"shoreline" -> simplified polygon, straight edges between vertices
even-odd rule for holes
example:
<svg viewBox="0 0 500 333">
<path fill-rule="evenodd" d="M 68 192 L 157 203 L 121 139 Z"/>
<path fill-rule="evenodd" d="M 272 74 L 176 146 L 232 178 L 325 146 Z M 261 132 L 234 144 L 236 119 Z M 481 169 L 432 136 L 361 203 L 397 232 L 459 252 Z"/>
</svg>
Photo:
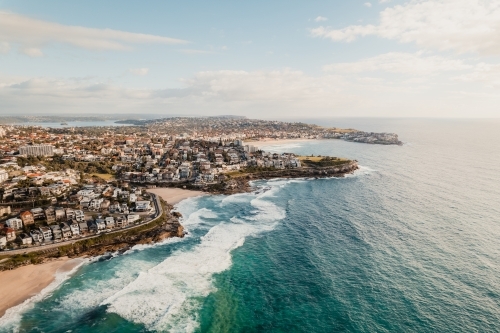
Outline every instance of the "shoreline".
<svg viewBox="0 0 500 333">
<path fill-rule="evenodd" d="M 38 295 L 47 287 L 56 280 L 57 274 L 70 272 L 82 262 L 83 258 L 74 258 L 65 257 L 48 261 L 42 264 L 22 266 L 12 270 L 4 271 L 0 271 L 0 295 L 2 295 L 0 302 L 0 319 L 4 316 L 9 309 L 13 308 Z"/>
<path fill-rule="evenodd" d="M 176 188 L 164 187 L 166 188 L 160 187 L 151 189 L 147 189 L 147 192 L 149 192 L 159 196 L 166 202 L 171 205 L 175 205 L 181 201 L 193 197 L 202 196 L 208 194 L 205 192 L 192 190 Z"/>
<path fill-rule="evenodd" d="M 256 141 L 248 141 L 247 144 L 252 145 L 259 148 L 264 146 L 275 145 L 286 144 L 303 142 L 307 142 L 320 141 L 320 139 L 308 139 L 302 138 L 300 139 L 268 139 Z"/>
<path fill-rule="evenodd" d="M 56 280 L 57 274 L 70 271 L 76 267 L 83 261 L 83 257 L 99 255 L 103 251 L 118 251 L 131 248 L 130 244 L 121 243 L 108 245 L 102 244 L 99 251 L 86 251 L 84 255 L 74 258 L 64 257 L 48 261 L 41 264 L 21 266 L 12 270 L 0 272 L 0 293 L 3 297 L 0 304 L 0 319 L 2 319 L 8 310 L 17 306 L 38 295 L 53 282 Z M 233 179 L 238 185 L 231 190 L 222 193 L 230 196 L 231 194 L 248 192 L 251 187 L 249 183 L 254 180 L 278 178 L 295 178 L 310 177 L 319 178 L 344 176 L 354 171 L 358 168 L 356 163 L 352 164 L 346 171 L 341 168 L 328 168 L 329 172 L 310 169 L 305 172 L 297 170 L 287 170 L 286 174 L 281 170 L 262 172 L 255 175 L 250 174 L 245 177 Z M 189 198 L 213 194 L 219 194 L 188 189 L 174 188 L 160 188 L 147 189 L 147 191 L 158 196 L 171 207 L 180 202 Z M 183 229 L 180 223 L 176 232 L 164 231 L 160 234 L 151 235 L 145 239 L 134 244 L 154 243 L 172 236 L 183 237 Z M 278 140 L 274 141 L 259 141 L 263 144 L 289 142 L 298 142 L 299 140 Z M 174 212 L 171 217 L 180 217 L 181 215 Z M 314 139 L 304 139 L 309 142 Z M 78 256 L 78 252 L 73 254 Z"/>
</svg>

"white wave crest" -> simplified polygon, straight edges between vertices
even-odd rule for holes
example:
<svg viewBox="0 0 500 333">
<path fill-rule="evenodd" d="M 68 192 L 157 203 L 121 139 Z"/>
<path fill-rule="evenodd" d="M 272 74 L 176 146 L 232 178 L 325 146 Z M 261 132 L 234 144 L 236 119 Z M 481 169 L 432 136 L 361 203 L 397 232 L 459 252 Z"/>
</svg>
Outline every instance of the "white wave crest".
<svg viewBox="0 0 500 333">
<path fill-rule="evenodd" d="M 198 326 L 197 311 L 200 307 L 203 298 L 215 290 L 212 281 L 213 275 L 228 269 L 232 264 L 231 251 L 243 245 L 245 238 L 273 228 L 277 221 L 285 217 L 285 212 L 272 203 L 261 199 L 262 194 L 250 201 L 255 210 L 254 215 L 241 219 L 231 218 L 229 222 L 223 222 L 211 228 L 208 233 L 201 238 L 201 243 L 188 250 L 177 252 L 158 265 L 139 275 L 135 280 L 120 291 L 101 303 L 108 306 L 108 311 L 118 314 L 124 318 L 131 321 L 144 324 L 148 329 L 175 332 L 193 332 Z"/>
</svg>

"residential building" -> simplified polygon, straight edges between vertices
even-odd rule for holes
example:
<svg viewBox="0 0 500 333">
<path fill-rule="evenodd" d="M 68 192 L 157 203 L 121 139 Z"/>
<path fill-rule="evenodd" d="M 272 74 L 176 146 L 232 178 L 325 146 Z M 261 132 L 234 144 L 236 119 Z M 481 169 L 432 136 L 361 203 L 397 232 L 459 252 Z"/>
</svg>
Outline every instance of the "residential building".
<svg viewBox="0 0 500 333">
<path fill-rule="evenodd" d="M 20 155 L 33 156 L 52 156 L 54 153 L 54 146 L 50 145 L 25 145 L 27 146 L 23 146 L 19 147 L 19 153 Z"/>
<path fill-rule="evenodd" d="M 110 229 L 115 227 L 115 221 L 113 217 L 106 217 L 105 220 L 106 228 Z"/>
<path fill-rule="evenodd" d="M 81 210 L 75 210 L 74 212 L 75 214 L 74 219 L 78 222 L 83 222 L 85 219 L 84 212 Z"/>
<path fill-rule="evenodd" d="M 89 228 L 87 222 L 83 221 L 81 222 L 78 223 L 78 224 L 80 231 L 81 234 L 84 234 L 89 232 Z"/>
<path fill-rule="evenodd" d="M 140 218 L 140 216 L 135 214 L 130 214 L 127 216 L 127 220 L 128 224 L 131 224 L 139 220 Z"/>
<path fill-rule="evenodd" d="M 39 230 L 42 234 L 43 238 L 43 241 L 48 241 L 52 240 L 53 236 L 52 231 L 49 227 L 40 227 Z"/>
<path fill-rule="evenodd" d="M 80 230 L 78 222 L 74 221 L 72 221 L 68 223 L 72 234 L 73 236 L 77 236 L 80 235 Z"/>
<path fill-rule="evenodd" d="M 9 206 L 0 206 L 0 217 L 5 215 L 9 215 L 11 212 L 11 207 Z"/>
<path fill-rule="evenodd" d="M 17 218 L 13 218 L 6 220 L 5 224 L 9 227 L 15 230 L 19 230 L 23 228 L 23 223 L 21 219 Z"/>
<path fill-rule="evenodd" d="M 5 228 L 4 230 L 7 242 L 14 241 L 16 238 L 16 233 L 14 229 L 7 227 L 9 228 Z"/>
<path fill-rule="evenodd" d="M 31 230 L 30 232 L 30 236 L 32 237 L 34 242 L 38 243 L 42 243 L 44 239 L 42 232 L 38 230 Z"/>
<path fill-rule="evenodd" d="M 64 208 L 59 207 L 55 209 L 55 215 L 56 221 L 62 221 L 66 220 L 66 213 Z"/>
<path fill-rule="evenodd" d="M 19 239 L 20 239 L 22 245 L 31 245 L 33 241 L 32 237 L 29 235 L 25 233 L 23 233 L 19 235 Z"/>
<path fill-rule="evenodd" d="M 5 248 L 7 244 L 7 240 L 6 236 L 2 235 L 0 235 L 0 249 L 4 249 Z"/>
<path fill-rule="evenodd" d="M 7 171 L 4 169 L 0 169 L 0 183 L 2 183 L 8 180 L 9 179 L 9 175 Z"/>
<path fill-rule="evenodd" d="M 34 220 L 41 219 L 45 218 L 45 214 L 43 209 L 39 207 L 38 207 L 30 210 L 30 211 L 33 215 Z"/>
<path fill-rule="evenodd" d="M 67 208 L 65 211 L 66 216 L 66 220 L 71 220 L 75 219 L 75 210 L 71 209 L 72 208 Z"/>
<path fill-rule="evenodd" d="M 70 226 L 65 222 L 61 223 L 60 226 L 63 239 L 64 238 L 68 238 L 73 236 Z"/>
<path fill-rule="evenodd" d="M 54 222 L 56 221 L 56 217 L 54 208 L 52 207 L 47 207 L 49 208 L 45 209 L 45 215 L 46 219 L 49 224 Z"/>
<path fill-rule="evenodd" d="M 34 218 L 33 214 L 29 211 L 25 211 L 20 214 L 20 217 L 22 221 L 25 226 L 28 225 L 34 224 Z"/>
<path fill-rule="evenodd" d="M 53 238 L 55 241 L 63 239 L 62 238 L 62 232 L 60 226 L 56 224 L 57 225 L 51 225 L 50 228 L 51 229 Z"/>
<path fill-rule="evenodd" d="M 135 210 L 138 212 L 142 212 L 149 211 L 151 208 L 150 201 L 136 201 L 135 206 Z"/>
</svg>

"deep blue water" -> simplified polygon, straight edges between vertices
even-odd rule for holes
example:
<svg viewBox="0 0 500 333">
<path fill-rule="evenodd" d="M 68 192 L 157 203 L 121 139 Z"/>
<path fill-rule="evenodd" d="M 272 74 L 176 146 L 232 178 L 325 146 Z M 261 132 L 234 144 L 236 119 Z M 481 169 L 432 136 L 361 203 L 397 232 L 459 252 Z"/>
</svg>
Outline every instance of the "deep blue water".
<svg viewBox="0 0 500 333">
<path fill-rule="evenodd" d="M 331 332 L 500 332 L 500 157 L 497 150 L 500 139 L 500 122 L 496 120 L 443 120 L 323 119 L 321 125 L 359 128 L 365 130 L 398 132 L 405 146 L 377 146 L 332 140 L 271 146 L 267 150 L 349 157 L 358 160 L 362 168 L 355 175 L 341 179 L 259 181 L 255 183 L 255 193 L 189 199 L 178 204 L 190 236 L 152 246 L 143 246 L 108 261 L 95 261 L 84 264 L 75 274 L 42 299 L 11 312 L 0 321 L 4 331 L 39 332 Z"/>
</svg>

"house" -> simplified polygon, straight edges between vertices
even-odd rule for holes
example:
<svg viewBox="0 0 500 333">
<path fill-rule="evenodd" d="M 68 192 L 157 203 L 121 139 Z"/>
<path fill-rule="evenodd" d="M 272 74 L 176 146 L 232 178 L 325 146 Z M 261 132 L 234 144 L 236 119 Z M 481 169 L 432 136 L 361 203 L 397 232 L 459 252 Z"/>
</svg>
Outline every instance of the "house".
<svg viewBox="0 0 500 333">
<path fill-rule="evenodd" d="M 140 216 L 135 214 L 130 214 L 127 216 L 127 220 L 128 224 L 131 224 L 139 220 L 140 218 Z"/>
<path fill-rule="evenodd" d="M 62 221 L 66 220 L 66 214 L 64 208 L 59 207 L 55 209 L 55 215 L 56 221 Z"/>
<path fill-rule="evenodd" d="M 38 207 L 30 210 L 31 214 L 32 213 L 34 220 L 41 219 L 45 218 L 45 214 L 43 209 L 39 207 Z"/>
<path fill-rule="evenodd" d="M 137 200 L 137 195 L 133 193 L 131 195 L 130 193 L 129 200 L 131 202 L 136 202 Z"/>
<path fill-rule="evenodd" d="M 67 220 L 71 220 L 75 219 L 75 210 L 71 209 L 72 208 L 68 208 L 65 210 L 66 218 Z"/>
<path fill-rule="evenodd" d="M 5 248 L 7 244 L 7 240 L 6 236 L 0 235 L 0 249 L 4 249 Z"/>
<path fill-rule="evenodd" d="M 78 222 L 83 222 L 85 219 L 84 212 L 81 210 L 75 210 L 74 213 L 74 219 Z"/>
<path fill-rule="evenodd" d="M 77 236 L 80 235 L 80 229 L 78 223 L 75 221 L 69 221 L 68 224 L 70 228 L 71 232 L 73 236 Z"/>
<path fill-rule="evenodd" d="M 109 208 L 110 204 L 110 201 L 108 200 L 103 200 L 100 206 L 100 207 L 101 210 L 105 210 Z"/>
<path fill-rule="evenodd" d="M 23 228 L 23 223 L 21 219 L 17 218 L 13 218 L 6 220 L 5 224 L 9 227 L 15 230 L 18 230 Z"/>
<path fill-rule="evenodd" d="M 4 230 L 7 242 L 14 241 L 16 238 L 16 234 L 14 229 L 7 227 L 9 228 L 5 228 Z"/>
<path fill-rule="evenodd" d="M 89 228 L 87 223 L 83 221 L 81 222 L 78 223 L 78 224 L 80 231 L 81 234 L 84 234 L 89 232 Z"/>
<path fill-rule="evenodd" d="M 31 245 L 33 241 L 32 237 L 29 235 L 25 233 L 23 233 L 19 235 L 19 238 L 22 245 Z"/>
<path fill-rule="evenodd" d="M 40 227 L 39 230 L 43 237 L 43 241 L 47 241 L 52 240 L 53 236 L 52 234 L 52 230 L 50 228 L 46 227 Z"/>
<path fill-rule="evenodd" d="M 43 234 L 38 230 L 33 230 L 30 232 L 30 236 L 34 239 L 32 240 L 37 243 L 42 243 L 44 239 L 43 236 Z"/>
<path fill-rule="evenodd" d="M 52 232 L 53 238 L 55 241 L 63 239 L 62 238 L 62 232 L 60 226 L 56 224 L 57 225 L 51 225 L 50 228 Z"/>
<path fill-rule="evenodd" d="M 135 205 L 135 209 L 137 212 L 141 212 L 148 211 L 151 209 L 150 201 L 136 201 Z"/>
<path fill-rule="evenodd" d="M 52 207 L 47 207 L 49 208 L 45 209 L 45 216 L 48 223 L 52 223 L 56 221 L 56 217 L 54 208 Z"/>
<path fill-rule="evenodd" d="M 104 230 L 106 229 L 106 225 L 105 220 L 101 219 L 96 219 L 95 222 L 97 226 L 97 228 L 100 232 L 100 230 Z"/>
<path fill-rule="evenodd" d="M 62 235 L 63 238 L 67 238 L 72 237 L 72 234 L 70 226 L 66 223 L 64 222 L 60 224 L 61 231 Z"/>
<path fill-rule="evenodd" d="M 0 217 L 5 215 L 9 215 L 11 212 L 11 207 L 9 206 L 1 206 L 0 209 Z"/>
<path fill-rule="evenodd" d="M 22 221 L 25 226 L 28 225 L 34 224 L 34 218 L 33 214 L 29 211 L 25 211 L 20 214 L 20 217 Z"/>
<path fill-rule="evenodd" d="M 127 226 L 128 224 L 128 220 L 125 218 L 121 216 L 117 218 L 116 222 L 116 226 L 118 227 L 122 227 L 122 228 Z"/>
<path fill-rule="evenodd" d="M 89 204 L 89 209 L 95 210 L 99 210 L 101 207 L 102 202 L 103 204 L 104 199 L 100 198 L 96 199 L 93 199 Z"/>
<path fill-rule="evenodd" d="M 105 220 L 106 228 L 110 229 L 115 227 L 115 221 L 113 217 L 106 217 Z"/>
<path fill-rule="evenodd" d="M 96 233 L 98 231 L 98 227 L 95 221 L 89 221 L 87 222 L 88 230 L 89 232 Z M 80 225 L 81 227 L 81 224 Z"/>
</svg>

